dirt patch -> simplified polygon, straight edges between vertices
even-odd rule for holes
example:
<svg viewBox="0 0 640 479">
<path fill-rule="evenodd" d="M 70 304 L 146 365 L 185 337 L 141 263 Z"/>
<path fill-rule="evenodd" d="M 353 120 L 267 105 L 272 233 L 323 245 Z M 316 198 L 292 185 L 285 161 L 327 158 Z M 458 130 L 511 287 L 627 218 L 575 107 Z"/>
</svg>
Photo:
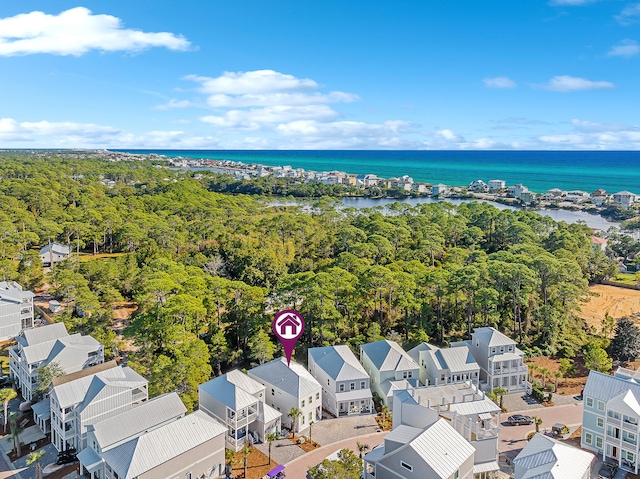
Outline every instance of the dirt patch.
<svg viewBox="0 0 640 479">
<path fill-rule="evenodd" d="M 580 426 L 566 439 L 562 441 L 567 444 L 568 444 L 577 448 L 581 448 L 580 447 L 582 427 Z"/>
<path fill-rule="evenodd" d="M 595 285 L 590 287 L 590 292 L 598 294 L 590 297 L 588 301 L 581 306 L 581 310 L 578 314 L 587 324 L 600 332 L 602 327 L 601 321 L 607 313 L 616 319 L 626 316 L 630 316 L 635 313 L 640 312 L 640 291 L 622 288 L 606 285 Z"/>
<path fill-rule="evenodd" d="M 279 465 L 274 461 L 268 462 L 269 458 L 256 448 L 250 447 L 250 452 L 247 457 L 247 472 L 246 479 L 260 479 L 265 476 L 272 469 Z M 244 454 L 240 451 L 236 453 L 232 470 L 233 476 L 237 478 L 244 477 Z"/>
<path fill-rule="evenodd" d="M 576 371 L 575 377 L 561 378 L 557 379 L 557 391 L 553 394 L 568 395 L 576 395 L 581 393 L 582 389 L 586 383 L 589 371 L 584 366 L 583 358 L 577 355 L 573 364 Z M 535 366 L 539 368 L 546 368 L 551 374 L 546 376 L 546 384 L 555 384 L 556 380 L 552 373 L 559 370 L 559 359 L 542 356 L 529 359 L 527 363 Z M 541 381 L 543 377 L 542 373 L 538 370 L 530 370 L 529 376 Z"/>
</svg>

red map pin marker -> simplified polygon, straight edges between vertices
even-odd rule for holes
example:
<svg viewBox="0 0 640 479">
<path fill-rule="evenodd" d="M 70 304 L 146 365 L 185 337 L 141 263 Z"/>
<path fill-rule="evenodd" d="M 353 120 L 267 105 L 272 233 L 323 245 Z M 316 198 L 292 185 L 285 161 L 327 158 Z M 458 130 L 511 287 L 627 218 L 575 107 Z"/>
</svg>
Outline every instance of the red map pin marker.
<svg viewBox="0 0 640 479">
<path fill-rule="evenodd" d="M 284 310 L 277 313 L 272 323 L 272 328 L 275 335 L 281 342 L 285 353 L 288 365 L 290 366 L 290 361 L 296 342 L 303 335 L 305 325 L 304 320 L 301 314 L 294 310 Z"/>
</svg>

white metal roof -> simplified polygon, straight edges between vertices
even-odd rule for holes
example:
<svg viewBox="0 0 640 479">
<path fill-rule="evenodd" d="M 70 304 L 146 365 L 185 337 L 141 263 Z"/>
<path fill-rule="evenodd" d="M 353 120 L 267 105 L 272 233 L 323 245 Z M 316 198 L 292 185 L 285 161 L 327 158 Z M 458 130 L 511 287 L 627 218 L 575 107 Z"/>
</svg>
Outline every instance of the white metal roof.
<svg viewBox="0 0 640 479">
<path fill-rule="evenodd" d="M 151 470 L 168 461 L 218 436 L 226 433 L 226 428 L 202 411 L 195 412 L 102 453 L 104 460 L 118 475 L 122 479 L 131 479 Z"/>
<path fill-rule="evenodd" d="M 81 462 L 85 469 L 87 469 L 89 473 L 96 471 L 102 464 L 102 458 L 90 447 L 85 447 L 77 456 L 78 460 Z"/>
<path fill-rule="evenodd" d="M 630 416 L 640 416 L 640 405 L 637 398 L 631 390 L 628 390 L 609 400 L 607 404 L 607 408 L 613 408 L 614 406 L 617 411 L 625 413 Z"/>
<path fill-rule="evenodd" d="M 584 389 L 584 396 L 592 397 L 598 400 L 602 400 L 606 402 L 626 391 L 630 390 L 637 399 L 640 399 L 640 383 L 631 378 L 613 376 L 595 371 L 590 371 L 587 382 Z"/>
<path fill-rule="evenodd" d="M 339 345 L 326 347 L 310 348 L 308 352 L 310 358 L 333 379 L 336 381 L 343 381 L 364 379 L 369 377 L 368 375 L 351 350 L 347 345 Z"/>
<path fill-rule="evenodd" d="M 48 253 L 50 249 L 54 252 L 53 253 L 64 255 L 70 255 L 70 246 L 55 242 L 54 243 L 48 244 L 44 246 L 40 249 L 40 255 Z"/>
<path fill-rule="evenodd" d="M 335 393 L 336 400 L 339 402 L 346 401 L 354 401 L 359 400 L 372 399 L 372 394 L 369 388 L 363 389 L 357 389 L 352 391 L 338 392 Z"/>
<path fill-rule="evenodd" d="M 437 351 L 439 348 L 426 342 L 422 342 L 413 348 L 406 353 L 417 363 L 419 363 L 419 353 L 425 351 Z"/>
<path fill-rule="evenodd" d="M 265 403 L 264 402 L 260 412 L 259 421 L 264 424 L 268 424 L 275 420 L 279 419 L 282 415 L 282 413 L 278 411 L 274 408 Z"/>
<path fill-rule="evenodd" d="M 492 401 L 485 397 L 484 399 L 470 402 L 449 404 L 450 410 L 465 416 L 473 416 L 483 414 L 494 414 L 500 412 L 500 408 Z"/>
<path fill-rule="evenodd" d="M 538 433 L 528 443 L 513 461 L 517 465 L 525 469 L 522 479 L 544 478 L 563 479 L 582 479 L 595 457 L 592 453 L 573 447 Z"/>
<path fill-rule="evenodd" d="M 24 330 L 22 334 L 24 341 L 23 346 L 29 346 L 61 338 L 69 335 L 65 326 L 64 323 L 55 323 L 36 328 Z"/>
<path fill-rule="evenodd" d="M 394 391 L 407 390 L 415 387 L 415 380 L 413 380 L 413 383 L 405 379 L 400 380 L 388 380 L 384 381 L 380 384 L 380 388 L 384 394 L 388 397 L 392 395 Z"/>
<path fill-rule="evenodd" d="M 229 372 L 200 385 L 199 388 L 200 393 L 204 393 L 214 398 L 234 411 L 238 411 L 256 403 L 260 400 L 254 396 L 229 380 Z M 260 384 L 261 388 L 265 387 Z"/>
<path fill-rule="evenodd" d="M 249 376 L 264 383 L 278 388 L 297 398 L 303 398 L 317 392 L 321 391 L 321 386 L 311 374 L 301 365 L 292 361 L 289 367 L 284 356 L 259 366 L 248 371 Z"/>
<path fill-rule="evenodd" d="M 418 370 L 420 366 L 394 341 L 383 340 L 375 342 L 361 345 L 362 352 L 368 357 L 376 368 L 380 371 Z"/>
<path fill-rule="evenodd" d="M 112 446 L 123 441 L 131 439 L 168 422 L 182 417 L 186 412 L 186 408 L 177 394 L 173 392 L 155 398 L 145 402 L 138 406 L 92 425 L 94 434 L 102 452 L 108 449 Z"/>
<path fill-rule="evenodd" d="M 516 342 L 494 328 L 492 327 L 484 327 L 480 328 L 474 328 L 474 332 L 472 334 L 473 342 L 477 338 L 481 343 L 486 344 L 491 347 L 500 346 L 515 345 Z"/>
<path fill-rule="evenodd" d="M 241 371 L 236 369 L 226 373 L 226 377 L 228 381 L 238 386 L 247 392 L 253 395 L 259 394 L 260 392 L 264 391 L 265 387 L 260 383 Z"/>
<path fill-rule="evenodd" d="M 50 416 L 50 402 L 48 398 L 47 398 L 37 403 L 32 405 L 32 409 L 34 413 L 38 418 L 47 420 Z"/>
<path fill-rule="evenodd" d="M 488 462 L 478 464 L 474 464 L 473 468 L 473 472 L 474 474 L 478 474 L 484 472 L 489 472 L 501 470 L 500 469 L 498 462 L 494 461 L 490 461 Z"/>
<path fill-rule="evenodd" d="M 446 368 L 450 370 L 453 374 L 458 373 L 479 370 L 479 365 L 475 360 L 468 347 L 464 346 L 460 346 L 460 347 L 441 349 L 434 353 L 436 357 L 440 357 L 444 363 Z"/>
</svg>

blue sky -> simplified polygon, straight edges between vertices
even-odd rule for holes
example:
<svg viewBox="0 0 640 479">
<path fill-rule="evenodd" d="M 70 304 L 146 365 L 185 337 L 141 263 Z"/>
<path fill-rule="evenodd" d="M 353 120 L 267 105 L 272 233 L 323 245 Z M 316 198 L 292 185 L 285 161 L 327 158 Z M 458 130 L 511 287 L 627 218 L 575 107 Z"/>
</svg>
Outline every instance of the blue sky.
<svg viewBox="0 0 640 479">
<path fill-rule="evenodd" d="M 0 148 L 82 147 L 86 148 L 309 149 L 640 149 L 639 109 L 640 101 L 640 2 L 617 0 L 426 1 L 328 0 L 321 2 L 282 0 L 193 1 L 125 0 L 70 2 L 67 0 L 0 2 Z"/>
</svg>

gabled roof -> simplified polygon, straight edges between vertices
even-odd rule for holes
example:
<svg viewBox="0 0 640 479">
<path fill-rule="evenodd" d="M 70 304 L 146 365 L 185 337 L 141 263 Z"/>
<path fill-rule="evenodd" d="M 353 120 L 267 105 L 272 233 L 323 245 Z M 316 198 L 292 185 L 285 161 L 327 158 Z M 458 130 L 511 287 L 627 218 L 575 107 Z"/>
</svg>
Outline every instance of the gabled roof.
<svg viewBox="0 0 640 479">
<path fill-rule="evenodd" d="M 436 351 L 440 349 L 439 347 L 430 344 L 426 342 L 422 342 L 413 348 L 408 351 L 407 353 L 415 362 L 419 364 L 420 352 Z"/>
<path fill-rule="evenodd" d="M 148 381 L 130 368 L 121 366 L 102 371 L 67 382 L 58 385 L 54 385 L 51 395 L 55 395 L 61 408 L 72 406 L 81 403 L 85 398 L 88 392 L 94 377 L 117 381 L 121 384 L 129 384 L 132 389 L 147 384 Z"/>
<path fill-rule="evenodd" d="M 225 375 L 228 381 L 234 384 L 250 394 L 253 395 L 259 394 L 260 392 L 264 391 L 265 387 L 257 381 L 253 379 L 243 372 L 236 369 L 229 372 Z"/>
<path fill-rule="evenodd" d="M 44 361 L 46 365 L 52 362 L 56 362 L 67 372 L 74 372 L 82 368 L 87 361 L 88 357 L 88 353 L 98 350 L 101 346 L 99 342 L 90 336 L 84 336 L 78 333 L 70 336 L 66 336 L 53 340 L 30 345 L 23 348 L 23 353 L 25 360 L 28 364 L 32 364 Z"/>
<path fill-rule="evenodd" d="M 317 392 L 321 390 L 321 386 L 311 374 L 301 365 L 292 361 L 289 367 L 284 356 L 252 369 L 248 372 L 250 376 L 260 381 L 278 388 L 297 398 L 302 398 Z"/>
<path fill-rule="evenodd" d="M 383 340 L 375 342 L 361 345 L 362 352 L 369 358 L 378 371 L 391 371 L 419 369 L 418 364 L 394 341 Z"/>
<path fill-rule="evenodd" d="M 461 347 L 442 349 L 435 352 L 436 357 L 444 364 L 446 368 L 450 370 L 452 373 L 463 372 L 478 370 L 479 366 L 475 360 L 468 347 L 460 346 Z"/>
<path fill-rule="evenodd" d="M 31 299 L 36 295 L 30 291 L 24 291 L 20 285 L 14 281 L 6 282 L 8 281 L 0 281 L 0 299 L 9 301 L 14 302 L 22 302 L 23 299 Z"/>
<path fill-rule="evenodd" d="M 56 254 L 66 255 L 70 255 L 70 246 L 55 242 L 54 243 L 48 244 L 42 247 L 39 254 L 44 254 L 48 253 L 50 249 Z"/>
<path fill-rule="evenodd" d="M 438 478 L 447 479 L 466 461 L 474 454 L 475 448 L 460 435 L 446 420 L 441 418 L 423 430 L 418 428 L 402 425 L 391 431 L 385 438 L 385 449 L 387 449 L 387 441 L 406 444 L 406 446 L 395 448 L 389 454 L 394 454 L 398 451 L 409 448 L 416 452 L 434 472 Z"/>
<path fill-rule="evenodd" d="M 590 371 L 587 382 L 584 389 L 584 396 L 592 397 L 606 402 L 613 398 L 629 391 L 631 391 L 635 397 L 640 403 L 640 383 L 631 378 L 613 376 L 595 371 Z"/>
<path fill-rule="evenodd" d="M 393 391 L 401 391 L 410 389 L 416 387 L 416 380 L 414 379 L 410 381 L 406 379 L 402 379 L 400 380 L 385 380 L 380 384 L 380 388 L 384 394 L 388 397 L 392 395 Z"/>
<path fill-rule="evenodd" d="M 640 416 L 640 405 L 637 398 L 631 390 L 628 390 L 609 400 L 607 404 L 608 408 L 614 407 L 617 411 L 625 413 L 630 416 Z"/>
<path fill-rule="evenodd" d="M 23 347 L 42 343 L 69 336 L 66 327 L 63 323 L 55 323 L 36 328 L 24 330 L 19 338 L 24 341 L 20 341 Z"/>
<path fill-rule="evenodd" d="M 486 344 L 490 347 L 500 346 L 515 345 L 516 342 L 494 328 L 492 327 L 483 327 L 481 328 L 474 328 L 472 335 L 473 340 L 478 339 L 481 343 Z"/>
<path fill-rule="evenodd" d="M 524 479 L 582 479 L 596 457 L 591 453 L 568 445 L 538 433 L 529 442 L 513 461 L 518 466 L 526 470 L 520 478 Z"/>
<path fill-rule="evenodd" d="M 200 410 L 195 412 L 102 453 L 104 460 L 118 475 L 122 479 L 132 479 L 159 466 L 212 439 L 226 433 L 226 428 Z"/>
<path fill-rule="evenodd" d="M 177 394 L 173 392 L 155 398 L 145 402 L 138 406 L 92 425 L 93 431 L 101 450 L 104 451 L 117 444 L 131 439 L 179 418 L 185 415 L 186 408 Z"/>
<path fill-rule="evenodd" d="M 368 375 L 349 347 L 345 345 L 311 348 L 308 351 L 309 356 L 313 359 L 317 366 L 326 372 L 330 377 L 336 381 L 343 381 L 364 379 L 369 377 Z"/>
<path fill-rule="evenodd" d="M 635 194 L 626 190 L 621 191 L 616 193 L 614 193 L 614 196 L 622 195 L 625 196 L 636 196 Z"/>
<path fill-rule="evenodd" d="M 53 386 L 57 386 L 84 377 L 95 374 L 102 371 L 113 368 L 117 367 L 118 365 L 116 360 L 112 360 L 107 362 L 103 363 L 87 368 L 81 370 L 73 373 L 58 377 L 54 378 L 52 381 Z"/>
<path fill-rule="evenodd" d="M 227 373 L 200 385 L 199 390 L 200 394 L 205 393 L 214 398 L 232 410 L 237 411 L 257 403 L 260 400 L 230 380 L 234 375 Z M 252 378 L 246 378 L 248 379 L 255 382 Z M 265 387 L 258 383 L 261 388 Z"/>
</svg>

